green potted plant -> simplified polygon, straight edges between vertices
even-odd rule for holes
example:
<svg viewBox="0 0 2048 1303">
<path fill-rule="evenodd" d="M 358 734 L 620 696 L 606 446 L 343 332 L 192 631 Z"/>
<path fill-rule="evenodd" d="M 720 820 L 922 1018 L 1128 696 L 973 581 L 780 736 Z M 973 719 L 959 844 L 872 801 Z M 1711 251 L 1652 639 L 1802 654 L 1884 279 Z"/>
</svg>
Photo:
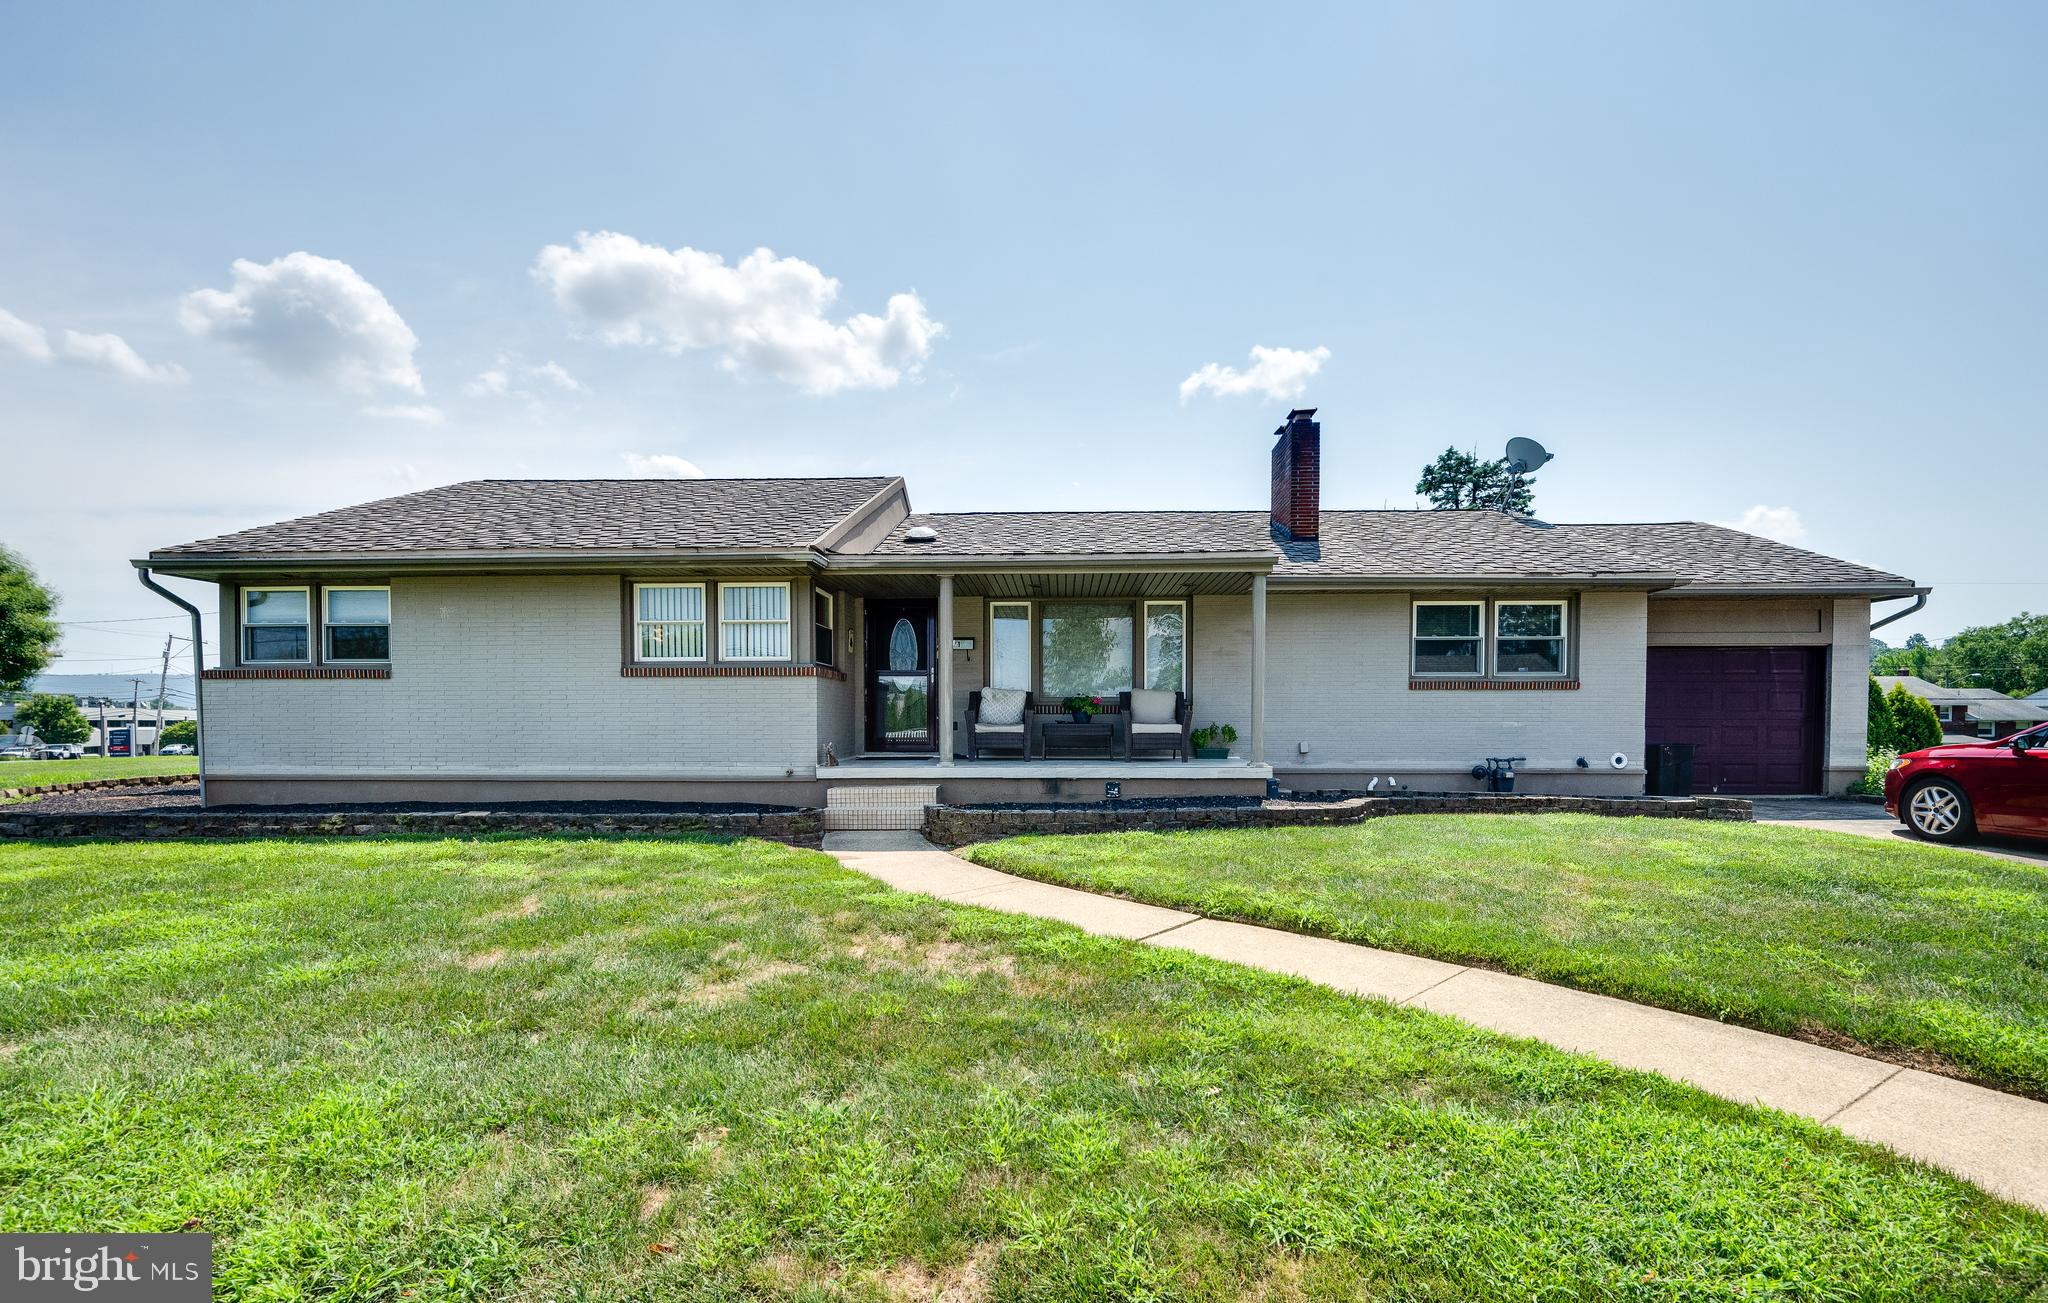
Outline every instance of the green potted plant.
<svg viewBox="0 0 2048 1303">
<path fill-rule="evenodd" d="M 1237 739 L 1238 735 L 1233 726 L 1213 722 L 1209 725 L 1196 729 L 1189 735 L 1196 757 L 1202 759 L 1228 759 L 1230 752 L 1229 748 Z"/>
<path fill-rule="evenodd" d="M 1065 708 L 1070 711 L 1073 721 L 1077 723 L 1086 723 L 1103 709 L 1103 700 L 1098 696 L 1077 695 L 1066 698 L 1063 703 Z"/>
</svg>

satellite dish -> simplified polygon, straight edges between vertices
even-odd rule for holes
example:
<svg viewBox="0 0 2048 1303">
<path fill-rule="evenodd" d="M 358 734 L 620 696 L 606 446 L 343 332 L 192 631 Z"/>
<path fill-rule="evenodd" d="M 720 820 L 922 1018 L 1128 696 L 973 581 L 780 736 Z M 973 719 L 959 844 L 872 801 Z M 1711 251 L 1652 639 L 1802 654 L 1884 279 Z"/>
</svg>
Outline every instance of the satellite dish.
<svg viewBox="0 0 2048 1303">
<path fill-rule="evenodd" d="M 1553 458 L 1540 443 L 1532 439 L 1516 437 L 1507 442 L 1505 459 L 1510 469 L 1518 473 L 1525 474 L 1533 472 Z"/>
</svg>

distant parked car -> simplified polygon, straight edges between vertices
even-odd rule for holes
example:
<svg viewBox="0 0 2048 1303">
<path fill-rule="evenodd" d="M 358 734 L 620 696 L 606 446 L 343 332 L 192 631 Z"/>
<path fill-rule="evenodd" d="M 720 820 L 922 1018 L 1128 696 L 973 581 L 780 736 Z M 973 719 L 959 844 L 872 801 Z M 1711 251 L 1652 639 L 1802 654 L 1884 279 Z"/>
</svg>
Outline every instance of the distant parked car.
<svg viewBox="0 0 2048 1303">
<path fill-rule="evenodd" d="M 196 749 L 190 744 L 170 744 L 162 747 L 158 753 L 163 756 L 183 756 L 196 754 Z"/>
<path fill-rule="evenodd" d="M 69 744 L 48 744 L 35 749 L 35 758 L 41 760 L 71 760 L 83 758 L 83 750 L 80 746 Z"/>
<path fill-rule="evenodd" d="M 1916 834 L 1934 841 L 1953 843 L 1967 840 L 1978 834 L 2048 838 L 2048 723 L 2004 738 L 1939 745 L 1901 755 L 1885 777 L 1885 808 Z"/>
<path fill-rule="evenodd" d="M 27 747 L 18 746 L 4 749 L 0 749 L 0 760 L 32 760 L 36 758 L 35 751 Z"/>
</svg>

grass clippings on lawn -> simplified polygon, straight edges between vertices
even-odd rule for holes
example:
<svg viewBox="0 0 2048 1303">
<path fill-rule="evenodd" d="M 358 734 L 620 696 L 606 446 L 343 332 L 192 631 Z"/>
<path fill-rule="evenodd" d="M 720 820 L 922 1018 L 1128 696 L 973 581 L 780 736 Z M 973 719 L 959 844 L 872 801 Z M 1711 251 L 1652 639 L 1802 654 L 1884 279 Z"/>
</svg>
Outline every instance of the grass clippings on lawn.
<svg viewBox="0 0 2048 1303">
<path fill-rule="evenodd" d="M 1819 1127 L 1441 1019 L 1208 960 L 891 891 L 809 852 L 711 840 L 393 840 L 0 846 L 0 1231 L 211 1231 L 221 1300 L 687 1299 L 1790 1298 L 2003 1298 L 2048 1289 L 2048 1221 Z"/>
<path fill-rule="evenodd" d="M 1228 918 L 1487 967 L 1842 1047 L 1867 1047 L 1891 1058 L 2048 1099 L 2048 866 L 1911 843 L 1751 824 L 1561 815 L 1402 815 L 1343 827 L 1021 838 L 969 848 L 967 858 L 1008 872 Z"/>
</svg>

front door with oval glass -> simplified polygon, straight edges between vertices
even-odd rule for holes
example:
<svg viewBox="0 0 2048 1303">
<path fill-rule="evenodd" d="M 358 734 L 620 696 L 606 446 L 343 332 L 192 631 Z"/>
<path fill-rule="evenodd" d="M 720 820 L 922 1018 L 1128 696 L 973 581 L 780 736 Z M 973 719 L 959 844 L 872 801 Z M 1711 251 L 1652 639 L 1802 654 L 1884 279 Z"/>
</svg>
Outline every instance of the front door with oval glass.
<svg viewBox="0 0 2048 1303">
<path fill-rule="evenodd" d="M 869 602 L 866 611 L 866 746 L 870 751 L 928 753 L 935 751 L 935 681 L 934 640 L 937 605 L 929 600 Z"/>
</svg>

